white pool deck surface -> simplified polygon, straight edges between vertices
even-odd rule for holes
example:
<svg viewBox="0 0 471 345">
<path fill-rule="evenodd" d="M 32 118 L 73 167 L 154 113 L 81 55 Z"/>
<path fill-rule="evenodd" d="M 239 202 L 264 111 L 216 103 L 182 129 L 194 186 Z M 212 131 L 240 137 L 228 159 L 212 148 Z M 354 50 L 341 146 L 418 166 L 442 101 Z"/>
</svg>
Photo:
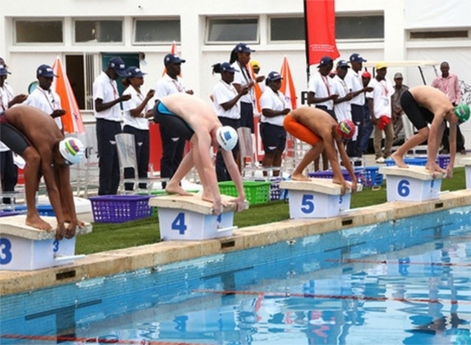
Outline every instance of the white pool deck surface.
<svg viewBox="0 0 471 345">
<path fill-rule="evenodd" d="M 471 189 L 450 192 L 442 192 L 437 199 L 420 202 L 388 202 L 377 205 L 349 210 L 336 217 L 315 219 L 291 219 L 279 222 L 242 228 L 233 231 L 232 236 L 214 239 L 195 241 L 166 241 L 147 245 L 91 254 L 76 260 L 72 264 L 31 271 L 0 271 L 0 295 L 15 294 L 58 285 L 78 282 L 84 280 L 131 271 L 143 269 L 155 269 L 165 264 L 194 259 L 204 256 L 216 255 L 285 241 L 289 242 L 301 238 L 334 231 L 340 231 L 354 227 L 379 223 L 458 207 L 471 205 Z M 91 215 L 82 214 L 80 219 L 90 222 L 94 219 Z M 460 166 L 460 160 L 468 157 L 464 156 L 457 156 L 457 162 L 456 166 Z"/>
</svg>

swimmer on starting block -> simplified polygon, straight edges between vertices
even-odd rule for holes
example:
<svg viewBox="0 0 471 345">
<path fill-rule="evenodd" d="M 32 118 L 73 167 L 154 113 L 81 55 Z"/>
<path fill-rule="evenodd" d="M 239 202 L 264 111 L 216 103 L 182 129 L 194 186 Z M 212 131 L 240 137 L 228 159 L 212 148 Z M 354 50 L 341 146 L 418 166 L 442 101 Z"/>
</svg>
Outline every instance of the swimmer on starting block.
<svg viewBox="0 0 471 345">
<path fill-rule="evenodd" d="M 222 125 L 211 106 L 198 98 L 184 93 L 178 93 L 164 97 L 156 102 L 154 109 L 154 121 L 164 125 L 170 136 L 183 138 L 191 142 L 192 148 L 189 153 L 185 155 L 177 170 L 171 180 L 167 183 L 166 190 L 169 194 L 190 195 L 179 184 L 195 165 L 203 187 L 202 199 L 213 203 L 214 214 L 219 215 L 222 211 L 222 202 L 215 170 L 212 160 L 212 152 L 211 147 L 220 148 L 226 166 L 238 192 L 238 197 L 229 201 L 237 203 L 239 212 L 244 209 L 245 194 L 240 173 L 231 151 L 237 143 L 238 139 L 237 132 L 231 127 Z"/>
<path fill-rule="evenodd" d="M 291 112 L 286 116 L 283 124 L 286 131 L 295 137 L 313 146 L 305 155 L 292 174 L 292 180 L 303 181 L 309 181 L 309 178 L 303 175 L 304 169 L 318 157 L 324 149 L 333 171 L 333 182 L 341 185 L 341 195 L 345 194 L 347 187 L 347 183 L 344 178 L 338 160 L 338 154 L 335 145 L 336 144 L 343 164 L 349 173 L 352 179 L 352 190 L 354 193 L 357 189 L 357 180 L 349 158 L 346 153 L 343 140 L 347 140 L 352 138 L 355 132 L 355 126 L 351 120 L 345 120 L 337 123 L 330 114 L 321 109 L 309 107 L 301 107 Z"/>
<path fill-rule="evenodd" d="M 27 209 L 26 224 L 41 230 L 52 230 L 52 226 L 40 218 L 35 205 L 35 197 L 42 174 L 46 184 L 48 196 L 57 220 L 56 239 L 71 238 L 75 235 L 77 226 L 82 228 L 85 224 L 77 219 L 70 180 L 70 173 L 69 166 L 78 163 L 84 156 L 84 147 L 80 140 L 73 138 L 65 138 L 63 134 L 51 116 L 36 108 L 28 106 L 15 106 L 0 114 L 0 137 L 3 143 L 8 146 L 11 150 L 22 157 L 26 163 L 24 172 Z M 65 228 L 65 221 L 70 224 Z"/>
<path fill-rule="evenodd" d="M 402 95 L 400 100 L 402 109 L 414 126 L 418 129 L 418 133 L 409 138 L 391 157 L 399 168 L 408 168 L 404 161 L 404 156 L 408 151 L 427 140 L 428 150 L 428 157 L 426 167 L 432 174 L 439 173 L 444 173 L 448 177 L 452 177 L 456 150 L 456 145 L 457 125 L 468 120 L 470 116 L 470 110 L 467 104 L 460 104 L 454 107 L 446 95 L 441 91 L 430 86 L 417 86 L 405 91 Z M 436 160 L 439 148 L 446 125 L 446 120 L 449 124 L 450 160 L 448 167 L 444 170 L 437 164 Z M 428 123 L 432 124 L 429 130 Z"/>
</svg>

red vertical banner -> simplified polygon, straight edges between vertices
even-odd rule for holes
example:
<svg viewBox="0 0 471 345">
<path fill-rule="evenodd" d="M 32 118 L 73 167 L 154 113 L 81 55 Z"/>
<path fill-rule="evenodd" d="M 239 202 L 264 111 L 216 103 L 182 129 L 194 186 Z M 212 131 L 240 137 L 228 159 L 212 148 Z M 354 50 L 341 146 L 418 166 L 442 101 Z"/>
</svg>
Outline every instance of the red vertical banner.
<svg viewBox="0 0 471 345">
<path fill-rule="evenodd" d="M 304 9 L 306 33 L 306 52 L 308 65 L 318 64 L 321 58 L 325 56 L 330 56 L 333 60 L 340 56 L 336 46 L 335 23 L 335 0 L 304 0 Z"/>
</svg>

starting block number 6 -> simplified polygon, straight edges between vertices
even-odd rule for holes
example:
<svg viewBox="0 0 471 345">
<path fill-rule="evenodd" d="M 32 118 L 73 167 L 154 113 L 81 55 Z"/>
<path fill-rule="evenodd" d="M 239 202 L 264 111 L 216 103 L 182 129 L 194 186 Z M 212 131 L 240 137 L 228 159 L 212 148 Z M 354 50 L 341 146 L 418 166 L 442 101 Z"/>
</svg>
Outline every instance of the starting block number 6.
<svg viewBox="0 0 471 345">
<path fill-rule="evenodd" d="M 402 197 L 406 197 L 410 195 L 410 181 L 406 180 L 400 180 L 398 184 L 398 190 L 397 188 L 398 195 Z"/>
</svg>

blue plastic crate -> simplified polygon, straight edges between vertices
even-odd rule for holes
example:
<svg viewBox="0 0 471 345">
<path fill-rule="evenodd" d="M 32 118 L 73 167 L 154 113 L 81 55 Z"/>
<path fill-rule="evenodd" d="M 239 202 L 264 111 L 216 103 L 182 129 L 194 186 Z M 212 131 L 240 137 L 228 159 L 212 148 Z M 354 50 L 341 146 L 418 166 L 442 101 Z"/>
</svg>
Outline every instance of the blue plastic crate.
<svg viewBox="0 0 471 345">
<path fill-rule="evenodd" d="M 409 165 L 422 166 L 426 166 L 427 162 L 427 158 L 419 157 L 416 157 L 412 158 L 404 158 L 404 160 L 405 164 Z M 387 166 L 394 166 L 396 165 L 393 159 L 388 159 L 384 161 Z"/>
<path fill-rule="evenodd" d="M 55 216 L 55 214 L 53 210 L 52 205 L 37 205 L 37 208 L 36 206 L 39 215 L 42 216 Z M 14 207 L 15 211 L 22 213 L 26 213 L 27 209 L 27 206 L 25 205 L 18 205 Z"/>
<path fill-rule="evenodd" d="M 371 167 L 365 167 L 365 168 L 362 174 L 361 181 L 364 186 L 371 187 L 381 186 L 383 182 L 383 174 L 379 174 L 379 167 L 373 166 Z"/>
</svg>

